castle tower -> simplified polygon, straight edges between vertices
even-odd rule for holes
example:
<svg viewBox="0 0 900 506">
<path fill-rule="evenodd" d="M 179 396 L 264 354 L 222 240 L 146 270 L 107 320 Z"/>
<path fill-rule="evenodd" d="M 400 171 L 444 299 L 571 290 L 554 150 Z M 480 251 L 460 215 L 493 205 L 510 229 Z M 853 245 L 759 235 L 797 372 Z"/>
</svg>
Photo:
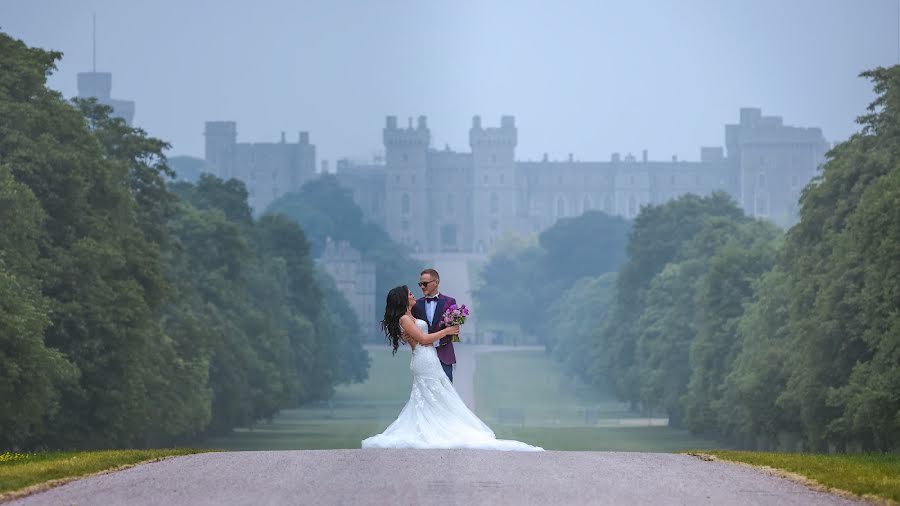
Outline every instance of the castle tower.
<svg viewBox="0 0 900 506">
<path fill-rule="evenodd" d="M 385 214 L 385 229 L 394 240 L 410 247 L 415 251 L 424 251 L 427 247 L 427 236 L 429 221 L 426 190 L 427 152 L 430 142 L 430 134 L 425 116 L 420 116 L 414 129 L 411 117 L 407 128 L 398 128 L 396 116 L 387 116 L 383 135 L 385 150 L 386 191 Z"/>
<path fill-rule="evenodd" d="M 515 149 L 517 142 L 517 132 L 514 116 L 502 116 L 500 128 L 482 128 L 480 116 L 475 116 L 469 133 L 473 171 L 473 248 L 475 252 L 486 252 L 500 236 L 503 229 L 514 223 L 517 213 L 516 174 Z"/>
<path fill-rule="evenodd" d="M 112 74 L 108 72 L 96 72 L 96 16 L 94 16 L 93 25 L 93 63 L 91 72 L 82 72 L 77 74 L 77 81 L 78 97 L 84 99 L 95 98 L 98 103 L 106 105 L 112 108 L 112 116 L 121 118 L 131 127 L 135 111 L 135 101 L 113 99 L 111 95 L 112 81 Z"/>
<path fill-rule="evenodd" d="M 232 121 L 211 121 L 205 123 L 205 158 L 207 169 L 216 176 L 226 180 L 236 176 L 235 171 L 235 151 L 237 134 L 236 129 L 236 123 Z"/>
<path fill-rule="evenodd" d="M 736 125 L 726 125 L 726 142 L 728 149 L 728 157 L 738 163 L 740 190 L 740 204 L 749 215 L 770 220 L 783 227 L 788 227 L 799 219 L 798 201 L 801 191 L 816 174 L 824 161 L 827 145 L 821 129 L 786 126 L 780 116 L 763 116 L 760 108 L 743 108 L 740 112 L 740 123 Z"/>
</svg>

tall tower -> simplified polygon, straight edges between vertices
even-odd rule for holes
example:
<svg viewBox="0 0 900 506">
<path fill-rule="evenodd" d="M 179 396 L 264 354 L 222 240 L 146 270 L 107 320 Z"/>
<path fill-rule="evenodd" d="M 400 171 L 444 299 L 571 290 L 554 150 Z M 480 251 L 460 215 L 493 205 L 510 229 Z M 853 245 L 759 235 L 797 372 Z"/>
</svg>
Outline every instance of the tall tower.
<svg viewBox="0 0 900 506">
<path fill-rule="evenodd" d="M 132 123 L 135 111 L 135 101 L 121 100 L 111 98 L 112 76 L 110 72 L 96 72 L 96 16 L 94 16 L 93 35 L 93 59 L 91 72 L 82 72 L 77 74 L 78 97 L 83 99 L 94 98 L 101 104 L 107 105 L 113 109 L 112 116 L 121 117 L 130 127 Z"/>
<path fill-rule="evenodd" d="M 385 229 L 394 240 L 410 247 L 415 251 L 423 251 L 428 248 L 427 243 L 429 221 L 426 190 L 427 160 L 427 152 L 430 142 L 430 134 L 425 116 L 419 116 L 415 129 L 410 118 L 407 129 L 398 128 L 396 116 L 387 116 L 383 134 L 385 153 L 385 168 L 386 176 Z"/>
<path fill-rule="evenodd" d="M 515 149 L 517 142 L 517 132 L 514 116 L 502 116 L 500 128 L 482 128 L 480 116 L 475 116 L 469 133 L 473 171 L 473 247 L 475 252 L 486 252 L 500 236 L 503 230 L 513 224 L 517 214 Z"/>
<path fill-rule="evenodd" d="M 205 158 L 207 169 L 219 178 L 226 180 L 238 176 L 235 172 L 236 136 L 237 138 L 236 125 L 235 121 L 211 121 L 205 123 Z"/>
</svg>

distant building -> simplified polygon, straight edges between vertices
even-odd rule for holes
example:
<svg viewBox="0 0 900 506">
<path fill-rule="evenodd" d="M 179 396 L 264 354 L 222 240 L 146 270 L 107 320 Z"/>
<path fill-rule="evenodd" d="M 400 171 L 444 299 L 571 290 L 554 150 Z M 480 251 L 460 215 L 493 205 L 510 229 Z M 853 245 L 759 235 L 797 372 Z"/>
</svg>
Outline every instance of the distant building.
<svg viewBox="0 0 900 506">
<path fill-rule="evenodd" d="M 375 309 L 375 268 L 373 263 L 363 260 L 359 251 L 353 248 L 346 241 L 336 242 L 327 237 L 324 250 L 317 262 L 333 279 L 338 289 L 347 300 L 360 323 L 360 334 L 368 340 L 379 334 L 379 330 Z"/>
<path fill-rule="evenodd" d="M 297 190 L 307 181 L 315 176 L 316 163 L 315 146 L 310 144 L 308 132 L 300 132 L 297 143 L 288 143 L 283 132 L 279 143 L 238 143 L 236 123 L 232 121 L 211 121 L 205 123 L 205 158 L 207 171 L 223 179 L 235 178 L 244 182 L 248 188 L 250 206 L 258 213 L 263 212 L 270 203 L 285 193 Z"/>
<path fill-rule="evenodd" d="M 135 101 L 120 100 L 111 98 L 112 76 L 110 72 L 83 72 L 77 74 L 78 97 L 85 99 L 93 97 L 100 103 L 109 106 L 113 109 L 113 116 L 120 117 L 130 126 L 132 124 L 135 111 Z"/>
<path fill-rule="evenodd" d="M 751 216 L 769 219 L 785 228 L 798 220 L 797 203 L 801 189 L 816 175 L 828 146 L 820 129 L 783 126 L 781 117 L 761 115 L 761 109 L 747 108 L 740 110 L 740 123 L 726 126 L 726 147 L 701 147 L 699 161 L 650 161 L 645 150 L 638 160 L 634 155 L 613 153 L 609 161 L 576 161 L 572 154 L 564 161 L 516 161 L 517 129 L 513 116 L 503 116 L 499 127 L 483 127 L 479 117 L 474 117 L 469 133 L 470 152 L 431 149 L 426 117 L 422 116 L 402 129 L 394 116 L 388 116 L 383 133 L 385 152 L 384 163 L 363 165 L 341 160 L 337 165 L 337 178 L 349 191 L 368 219 L 382 225 L 393 239 L 419 252 L 486 252 L 504 231 L 538 232 L 551 226 L 556 220 L 594 209 L 633 219 L 643 205 L 663 203 L 685 193 L 707 195 L 715 191 L 726 191 Z"/>
</svg>

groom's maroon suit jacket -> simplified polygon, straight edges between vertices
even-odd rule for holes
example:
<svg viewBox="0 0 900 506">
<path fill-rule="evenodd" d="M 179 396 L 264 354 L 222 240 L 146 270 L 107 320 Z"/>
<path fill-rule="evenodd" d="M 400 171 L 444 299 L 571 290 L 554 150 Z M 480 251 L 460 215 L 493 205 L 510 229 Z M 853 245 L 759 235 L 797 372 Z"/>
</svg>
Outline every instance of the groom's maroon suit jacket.
<svg viewBox="0 0 900 506">
<path fill-rule="evenodd" d="M 434 333 L 446 327 L 441 324 L 441 318 L 447 307 L 456 303 L 455 299 L 440 293 L 439 292 L 432 323 L 428 326 L 429 333 Z M 452 340 L 452 336 L 446 336 L 440 340 L 440 345 L 436 348 L 438 357 L 441 362 L 448 365 L 455 364 L 456 360 Z M 428 322 L 425 302 L 425 298 L 423 297 L 418 299 L 413 309 L 413 316 Z"/>
</svg>

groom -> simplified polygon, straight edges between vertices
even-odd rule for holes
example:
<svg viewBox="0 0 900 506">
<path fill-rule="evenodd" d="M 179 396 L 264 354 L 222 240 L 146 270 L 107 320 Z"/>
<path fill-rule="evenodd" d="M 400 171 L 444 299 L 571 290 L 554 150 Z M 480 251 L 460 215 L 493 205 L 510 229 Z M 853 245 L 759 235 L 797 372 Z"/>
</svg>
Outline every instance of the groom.
<svg viewBox="0 0 900 506">
<path fill-rule="evenodd" d="M 425 296 L 419 299 L 413 309 L 413 316 L 428 322 L 428 333 L 434 333 L 446 327 L 441 324 L 441 318 L 445 309 L 452 304 L 456 304 L 456 300 L 439 292 L 440 277 L 437 271 L 431 267 L 420 272 L 420 280 L 418 284 Z M 451 382 L 453 381 L 453 366 L 456 362 L 455 354 L 452 342 L 452 336 L 447 336 L 434 343 L 438 357 L 444 370 Z"/>
</svg>

